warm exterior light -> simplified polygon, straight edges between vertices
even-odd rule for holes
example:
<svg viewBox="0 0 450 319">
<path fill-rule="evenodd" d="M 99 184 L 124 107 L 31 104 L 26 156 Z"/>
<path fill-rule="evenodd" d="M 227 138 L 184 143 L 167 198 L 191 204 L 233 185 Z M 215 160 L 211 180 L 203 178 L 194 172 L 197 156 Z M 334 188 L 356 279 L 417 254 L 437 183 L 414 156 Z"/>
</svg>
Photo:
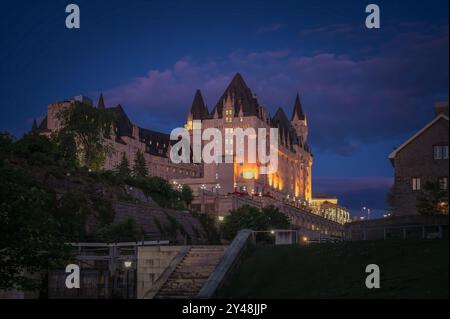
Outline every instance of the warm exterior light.
<svg viewBox="0 0 450 319">
<path fill-rule="evenodd" d="M 308 241 L 308 237 L 304 236 L 302 239 L 303 242 L 307 242 Z"/>
<path fill-rule="evenodd" d="M 223 220 L 224 222 L 224 216 L 218 216 L 218 220 L 222 222 Z"/>
<path fill-rule="evenodd" d="M 246 179 L 251 179 L 255 176 L 254 175 L 252 171 L 246 171 L 243 173 L 243 177 Z"/>
<path fill-rule="evenodd" d="M 132 266 L 132 261 L 124 261 L 124 267 L 127 268 L 131 268 Z"/>
<path fill-rule="evenodd" d="M 276 233 L 274 232 L 276 231 L 272 230 L 270 232 L 272 235 Z"/>
</svg>

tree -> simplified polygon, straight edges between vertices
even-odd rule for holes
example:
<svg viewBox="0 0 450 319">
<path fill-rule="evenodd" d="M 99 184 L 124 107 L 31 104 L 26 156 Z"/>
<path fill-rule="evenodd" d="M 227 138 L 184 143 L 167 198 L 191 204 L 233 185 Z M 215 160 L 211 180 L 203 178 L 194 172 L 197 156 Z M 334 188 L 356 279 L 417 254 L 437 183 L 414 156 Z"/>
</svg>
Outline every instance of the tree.
<svg viewBox="0 0 450 319">
<path fill-rule="evenodd" d="M 0 161 L 1 161 L 8 157 L 12 149 L 13 141 L 13 137 L 10 133 L 6 132 L 0 132 Z"/>
<path fill-rule="evenodd" d="M 224 238 L 230 240 L 235 237 L 239 230 L 244 229 L 251 229 L 257 231 L 267 231 L 279 228 L 285 229 L 290 227 L 290 224 L 286 217 L 274 207 L 268 207 L 262 210 L 251 206 L 245 205 L 230 213 L 230 215 L 226 216 L 222 226 L 222 233 Z"/>
<path fill-rule="evenodd" d="M 58 164 L 59 159 L 57 147 L 51 140 L 44 136 L 33 133 L 29 133 L 31 134 L 26 134 L 23 138 L 14 143 L 12 152 L 12 156 L 26 160 L 29 165 L 35 165 L 39 166 L 46 165 L 53 165 Z"/>
<path fill-rule="evenodd" d="M 59 120 L 63 123 L 62 131 L 73 134 L 78 145 L 81 155 L 82 165 L 94 170 L 98 170 L 102 168 L 104 162 L 107 154 L 109 153 L 110 149 L 104 141 L 112 135 L 112 127 L 115 121 L 114 113 L 107 109 L 99 109 L 83 103 L 75 102 L 74 105 L 59 112 L 57 116 Z"/>
<path fill-rule="evenodd" d="M 193 193 L 191 188 L 187 185 L 183 185 L 181 192 L 181 197 L 182 199 L 186 204 L 188 206 L 190 205 L 193 199 Z"/>
<path fill-rule="evenodd" d="M 63 234 L 60 230 L 60 223 L 54 218 L 55 196 L 36 185 L 28 175 L 8 163 L 0 163 L 0 290 L 16 289 L 21 290 L 34 290 L 40 286 L 40 278 L 30 276 L 30 274 L 42 272 L 61 264 L 67 257 L 67 248 Z"/>
<path fill-rule="evenodd" d="M 448 190 L 441 188 L 440 182 L 426 182 L 424 187 L 417 196 L 417 204 L 416 206 L 419 213 L 423 215 L 440 215 L 444 214 L 448 215 L 448 205 L 449 195 Z"/>
<path fill-rule="evenodd" d="M 138 225 L 135 220 L 131 218 L 127 218 L 127 219 L 120 223 L 108 225 L 102 228 L 98 232 L 98 236 L 100 239 L 110 243 L 117 242 L 135 241 L 142 240 L 143 231 Z"/>
<path fill-rule="evenodd" d="M 129 162 L 124 152 L 121 161 L 117 167 L 116 166 L 116 171 L 118 175 L 124 178 L 129 177 L 131 173 L 131 171 L 129 167 Z"/>
<path fill-rule="evenodd" d="M 146 163 L 143 153 L 139 150 L 136 153 L 136 155 L 134 161 L 133 171 L 133 175 L 139 177 L 146 177 L 148 174 Z"/>
<path fill-rule="evenodd" d="M 63 166 L 73 167 L 77 167 L 79 163 L 78 161 L 77 148 L 75 138 L 75 134 L 70 131 L 61 130 L 63 131 L 58 131 L 51 135 L 51 141 L 55 143 L 57 147 L 57 152 L 59 156 Z"/>
<path fill-rule="evenodd" d="M 262 211 L 266 215 L 269 220 L 268 222 L 270 226 L 271 229 L 288 229 L 290 228 L 290 224 L 289 220 L 286 215 L 280 212 L 279 209 L 271 205 L 271 206 L 264 207 Z"/>
</svg>

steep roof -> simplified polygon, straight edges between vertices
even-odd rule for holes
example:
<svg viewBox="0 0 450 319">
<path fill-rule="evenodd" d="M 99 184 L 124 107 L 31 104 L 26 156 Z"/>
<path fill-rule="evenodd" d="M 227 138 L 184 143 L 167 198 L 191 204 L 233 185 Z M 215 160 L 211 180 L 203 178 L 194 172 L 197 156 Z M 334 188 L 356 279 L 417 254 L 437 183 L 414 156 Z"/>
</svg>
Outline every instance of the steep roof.
<svg viewBox="0 0 450 319">
<path fill-rule="evenodd" d="M 139 127 L 139 135 L 140 141 L 145 143 L 147 147 L 146 152 L 153 155 L 164 157 L 166 157 L 166 153 L 171 142 L 169 134 L 161 133 L 156 131 L 145 129 Z"/>
<path fill-rule="evenodd" d="M 47 121 L 47 115 L 46 115 L 38 126 L 38 130 L 47 130 L 48 126 Z"/>
<path fill-rule="evenodd" d="M 291 120 L 295 120 L 294 119 L 296 115 L 298 119 L 303 120 L 305 119 L 305 115 L 303 111 L 302 106 L 300 99 L 299 94 L 297 94 L 292 115 Z"/>
<path fill-rule="evenodd" d="M 392 161 L 401 150 L 417 138 L 436 123 L 440 120 L 443 119 L 449 121 L 449 119 L 445 114 L 441 114 L 437 116 L 430 122 L 424 127 L 412 136 L 406 141 L 389 154 L 389 159 Z"/>
<path fill-rule="evenodd" d="M 123 136 L 127 136 L 131 137 L 132 135 L 132 125 L 127 115 L 120 104 L 117 106 L 112 108 L 108 108 L 116 115 L 116 126 L 117 130 L 116 134 L 118 137 Z"/>
<path fill-rule="evenodd" d="M 299 143 L 296 132 L 291 123 L 288 119 L 283 109 L 279 107 L 272 119 L 273 124 L 279 129 L 279 133 L 283 143 L 286 138 L 290 141 L 290 144 L 299 144 Z"/>
<path fill-rule="evenodd" d="M 208 110 L 204 102 L 203 98 L 199 89 L 197 89 L 194 98 L 191 108 L 191 112 L 193 120 L 201 120 L 205 118 L 209 115 Z"/>
<path fill-rule="evenodd" d="M 234 100 L 235 113 L 238 114 L 242 106 L 243 115 L 246 116 L 257 115 L 259 114 L 258 110 L 259 108 L 257 100 L 253 95 L 250 89 L 245 82 L 240 73 L 236 73 L 236 74 L 233 78 L 211 113 L 213 115 L 217 109 L 219 116 L 222 116 L 223 109 L 223 105 L 225 100 L 228 96 L 232 96 Z"/>
</svg>

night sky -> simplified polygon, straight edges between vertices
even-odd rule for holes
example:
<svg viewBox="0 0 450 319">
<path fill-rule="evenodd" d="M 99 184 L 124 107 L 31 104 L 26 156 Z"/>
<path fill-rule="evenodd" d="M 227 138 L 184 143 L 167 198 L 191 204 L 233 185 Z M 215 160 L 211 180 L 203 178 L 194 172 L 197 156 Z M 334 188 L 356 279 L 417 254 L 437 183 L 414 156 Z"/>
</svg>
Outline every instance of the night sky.
<svg viewBox="0 0 450 319">
<path fill-rule="evenodd" d="M 272 113 L 281 105 L 290 117 L 296 93 L 300 93 L 310 127 L 310 145 L 314 153 L 313 192 L 338 195 L 342 203 L 357 213 L 362 206 L 369 206 L 380 215 L 386 207 L 385 198 L 392 181 L 393 172 L 387 156 L 393 149 L 432 119 L 434 101 L 448 99 L 449 67 L 448 0 L 418 1 L 183 1 L 125 1 L 76 0 L 70 1 L 1 1 L 0 69 L 1 99 L 0 130 L 8 130 L 18 137 L 31 128 L 33 118 L 41 119 L 49 103 L 82 94 L 97 100 L 99 93 L 103 91 L 107 106 L 123 105 L 131 120 L 144 127 L 165 132 L 184 124 L 196 89 L 200 88 L 210 110 L 234 74 L 240 72 L 252 90 Z M 70 3 L 79 4 L 81 11 L 81 30 L 65 29 L 65 6 Z M 369 3 L 379 4 L 381 11 L 381 29 L 365 29 L 365 6 Z"/>
</svg>

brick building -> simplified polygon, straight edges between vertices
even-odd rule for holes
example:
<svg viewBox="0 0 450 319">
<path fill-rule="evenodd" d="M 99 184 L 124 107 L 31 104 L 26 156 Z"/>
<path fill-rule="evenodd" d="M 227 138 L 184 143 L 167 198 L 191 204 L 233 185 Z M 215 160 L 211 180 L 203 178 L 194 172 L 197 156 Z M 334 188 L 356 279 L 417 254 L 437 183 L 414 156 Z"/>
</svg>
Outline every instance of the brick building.
<svg viewBox="0 0 450 319">
<path fill-rule="evenodd" d="M 442 189 L 448 190 L 449 162 L 449 107 L 447 102 L 436 103 L 435 110 L 436 115 L 434 119 L 391 153 L 389 158 L 394 168 L 394 175 L 395 179 L 392 196 L 393 194 L 394 215 L 403 215 L 418 214 L 416 207 L 416 196 L 423 188 L 426 182 L 439 182 Z"/>
</svg>

